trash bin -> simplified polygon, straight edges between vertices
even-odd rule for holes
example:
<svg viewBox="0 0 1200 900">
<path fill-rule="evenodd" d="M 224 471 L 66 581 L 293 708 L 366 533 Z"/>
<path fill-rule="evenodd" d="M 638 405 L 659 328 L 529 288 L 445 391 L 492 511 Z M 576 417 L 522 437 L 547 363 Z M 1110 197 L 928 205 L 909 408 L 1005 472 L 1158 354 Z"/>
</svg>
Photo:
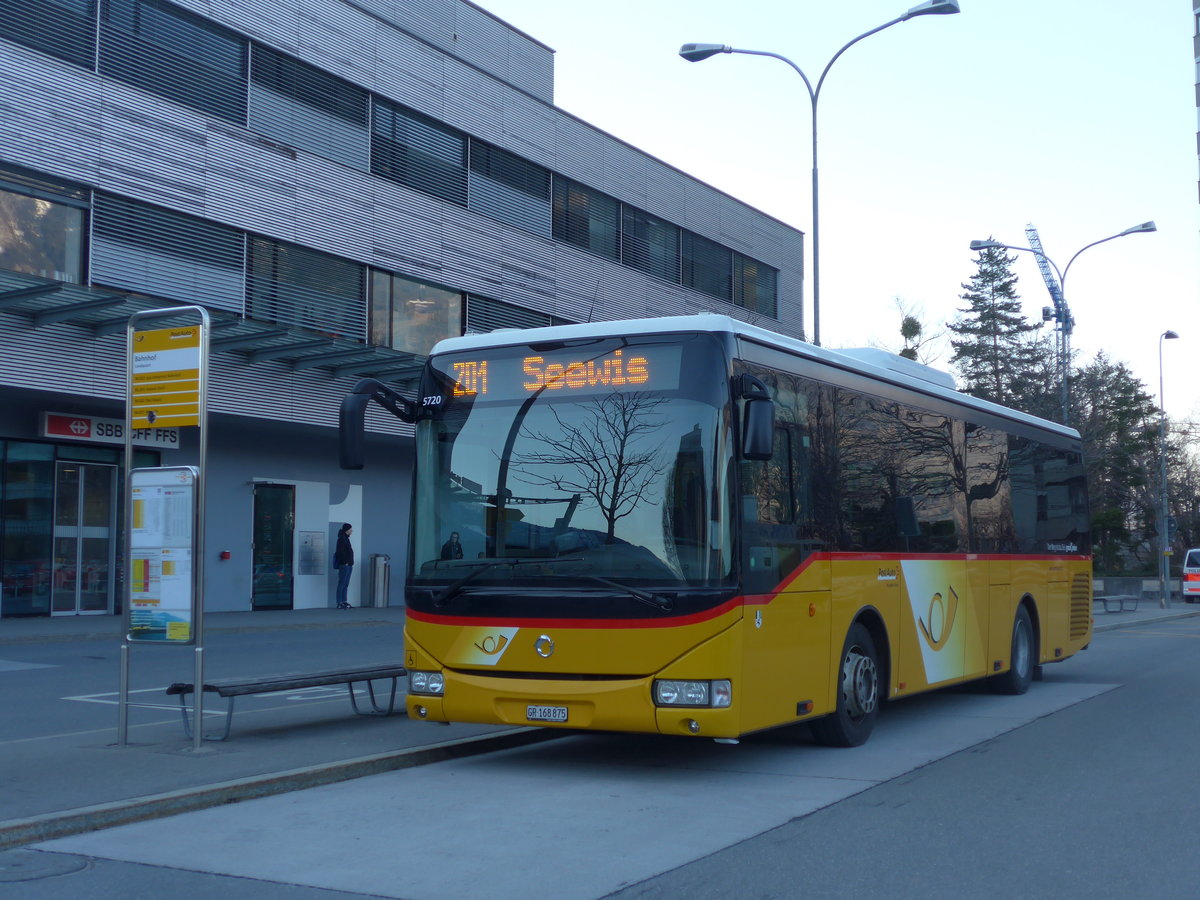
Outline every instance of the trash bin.
<svg viewBox="0 0 1200 900">
<path fill-rule="evenodd" d="M 372 607 L 387 607 L 389 603 L 390 577 L 390 555 L 384 554 L 370 554 L 370 565 L 369 602 Z"/>
</svg>

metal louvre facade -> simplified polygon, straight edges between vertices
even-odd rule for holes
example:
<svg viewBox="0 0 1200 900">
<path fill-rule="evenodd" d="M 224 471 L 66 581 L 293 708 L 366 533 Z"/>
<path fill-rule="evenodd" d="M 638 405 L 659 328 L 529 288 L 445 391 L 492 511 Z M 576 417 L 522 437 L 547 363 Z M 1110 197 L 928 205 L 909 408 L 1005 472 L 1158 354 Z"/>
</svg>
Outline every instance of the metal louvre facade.
<svg viewBox="0 0 1200 900">
<path fill-rule="evenodd" d="M 119 418 L 125 409 L 126 327 L 131 311 L 185 304 L 205 306 L 213 320 L 210 397 L 216 462 L 210 518 L 234 547 L 237 565 L 205 565 L 211 610 L 254 608 L 250 484 L 268 481 L 296 488 L 296 533 L 326 532 L 329 522 L 356 521 L 361 553 L 386 552 L 401 569 L 407 552 L 406 530 L 394 517 L 408 505 L 412 429 L 377 409 L 368 414 L 368 469 L 356 474 L 336 469 L 338 402 L 359 379 L 371 376 L 409 393 L 437 332 L 717 312 L 802 337 L 802 234 L 553 106 L 553 51 L 466 0 L 0 0 L 0 213 L 45 209 L 52 228 L 17 241 L 0 232 L 0 490 L 12 453 L 50 450 L 64 460 L 112 448 L 66 444 L 48 431 L 40 413 Z M 326 572 L 296 573 L 294 607 L 326 605 Z M 12 612 L 12 561 L 0 555 L 0 615 L 49 615 L 36 598 Z M 160 453 L 164 466 L 196 462 L 195 438 Z M 395 288 L 387 304 L 373 292 L 384 283 Z M 55 484 L 38 485 L 39 496 L 54 498 Z"/>
<path fill-rule="evenodd" d="M 613 285 L 629 282 L 637 297 L 613 297 L 622 308 L 649 308 L 638 301 L 660 292 L 670 312 L 721 311 L 737 316 L 739 308 L 770 318 L 784 333 L 803 333 L 799 233 L 670 168 L 490 74 L 355 6 L 322 0 L 301 0 L 290 18 L 270 3 L 251 28 L 241 4 L 172 4 L 164 0 L 104 0 L 100 8 L 100 75 L 18 49 L 0 65 L 36 69 L 24 81 L 45 91 L 91 139 L 71 149 L 96 160 L 84 170 L 51 144 L 3 160 L 79 179 L 104 191 L 215 220 L 239 229 L 341 255 L 359 262 L 480 292 L 491 288 L 472 278 L 479 262 L 461 243 L 439 240 L 437 232 L 461 227 L 464 206 L 485 216 L 495 239 L 547 235 L 646 274 L 632 281 L 613 270 L 604 280 Z M 497 301 L 534 303 L 535 311 L 572 318 L 611 318 L 604 307 L 572 310 L 567 295 L 540 306 L 547 279 L 527 287 L 510 271 Z M 368 59 L 297 41 L 295 34 L 321 12 L 340 41 L 375 47 L 374 59 L 390 60 L 367 73 Z M 40 128 L 52 132 L 62 114 L 42 123 L 13 121 L 0 129 L 15 132 L 5 145 L 20 150 Z M 713 256 L 690 260 L 687 247 L 709 247 L 718 246 L 716 276 L 706 270 Z M 559 214 L 540 197 L 539 173 L 550 173 Z M 409 189 L 393 219 L 385 180 Z M 195 76 L 181 83 L 160 74 L 172 65 L 191 68 Z M 753 272 L 772 271 L 746 288 L 741 256 Z M 203 68 L 193 66 L 197 46 L 208 53 Z M 545 246 L 546 260 L 561 255 L 562 247 Z"/>
</svg>

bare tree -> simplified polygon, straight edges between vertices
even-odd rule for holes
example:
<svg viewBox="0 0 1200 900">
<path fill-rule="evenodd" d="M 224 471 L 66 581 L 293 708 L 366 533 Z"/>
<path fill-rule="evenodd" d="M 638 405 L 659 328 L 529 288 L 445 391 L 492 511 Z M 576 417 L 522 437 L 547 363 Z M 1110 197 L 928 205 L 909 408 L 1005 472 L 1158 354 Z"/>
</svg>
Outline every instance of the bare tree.
<svg viewBox="0 0 1200 900">
<path fill-rule="evenodd" d="M 946 330 L 931 329 L 923 319 L 924 312 L 920 306 L 903 300 L 897 296 L 895 303 L 900 316 L 900 325 L 899 332 L 904 346 L 897 352 L 899 356 L 928 365 L 933 365 L 940 357 L 944 349 Z"/>
<path fill-rule="evenodd" d="M 645 394 L 614 392 L 586 404 L 586 412 L 577 424 L 565 420 L 555 407 L 550 408 L 558 428 L 550 432 L 524 431 L 523 436 L 529 445 L 547 448 L 514 456 L 513 464 L 521 473 L 521 480 L 529 484 L 549 486 L 565 494 L 577 494 L 595 503 L 606 522 L 608 539 L 614 539 L 617 521 L 632 513 L 649 495 L 668 463 L 660 454 L 663 443 L 651 443 L 651 437 L 667 420 L 655 412 L 667 401 L 663 397 Z"/>
</svg>

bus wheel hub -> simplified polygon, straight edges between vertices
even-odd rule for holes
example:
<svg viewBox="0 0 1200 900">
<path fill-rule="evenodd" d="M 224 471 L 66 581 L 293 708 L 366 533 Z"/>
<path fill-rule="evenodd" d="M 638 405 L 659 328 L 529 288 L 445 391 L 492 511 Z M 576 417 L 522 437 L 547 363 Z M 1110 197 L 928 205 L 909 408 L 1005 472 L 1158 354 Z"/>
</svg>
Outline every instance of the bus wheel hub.
<svg viewBox="0 0 1200 900">
<path fill-rule="evenodd" d="M 862 655 L 857 649 L 853 649 L 847 654 L 843 668 L 843 693 L 846 711 L 851 717 L 856 719 L 871 714 L 875 709 L 878 697 L 878 681 L 876 665 L 872 658 Z"/>
</svg>

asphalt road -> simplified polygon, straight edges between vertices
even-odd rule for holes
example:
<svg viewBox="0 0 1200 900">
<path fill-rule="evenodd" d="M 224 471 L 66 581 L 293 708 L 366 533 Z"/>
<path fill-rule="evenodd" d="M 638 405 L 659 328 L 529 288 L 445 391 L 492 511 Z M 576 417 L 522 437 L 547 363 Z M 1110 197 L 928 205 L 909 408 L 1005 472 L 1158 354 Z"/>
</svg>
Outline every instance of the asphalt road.
<svg viewBox="0 0 1200 900">
<path fill-rule="evenodd" d="M 1099 633 L 1089 651 L 1046 671 L 1046 679 L 1020 699 L 961 690 L 894 704 L 868 746 L 846 752 L 814 747 L 803 729 L 770 733 L 727 748 L 704 742 L 588 735 L 68 838 L 0 854 L 0 893 L 17 898 L 140 896 L 306 898 L 634 897 L 949 896 L 1192 897 L 1200 887 L 1194 844 L 1200 789 L 1195 760 L 1200 728 L 1200 619 L 1191 618 Z"/>
<path fill-rule="evenodd" d="M 963 898 L 967 897 L 1192 898 L 1200 895 L 1200 855 L 1196 850 L 1200 813 L 1200 617 L 1100 633 L 1090 649 L 1067 663 L 1045 670 L 1054 683 L 1116 683 L 1120 687 L 930 764 L 829 807 L 609 896 L 623 900 L 662 898 L 815 897 Z"/>
</svg>

